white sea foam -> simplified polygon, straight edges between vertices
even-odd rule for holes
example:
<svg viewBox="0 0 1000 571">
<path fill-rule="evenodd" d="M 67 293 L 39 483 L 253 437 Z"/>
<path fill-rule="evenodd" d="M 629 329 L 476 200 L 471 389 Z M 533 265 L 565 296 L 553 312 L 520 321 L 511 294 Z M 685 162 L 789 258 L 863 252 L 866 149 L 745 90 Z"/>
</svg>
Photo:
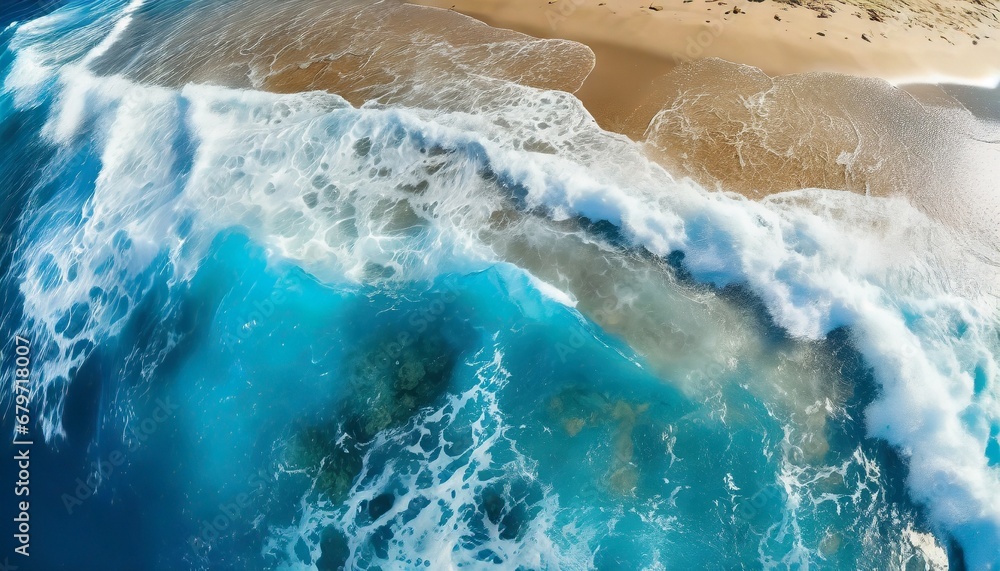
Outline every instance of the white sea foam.
<svg viewBox="0 0 1000 571">
<path fill-rule="evenodd" d="M 938 73 L 940 74 L 929 74 L 913 75 L 894 78 L 889 82 L 896 86 L 901 86 L 911 84 L 945 84 L 964 85 L 989 89 L 994 89 L 1000 86 L 1000 76 L 992 75 L 984 75 L 976 78 L 957 76 Z"/>
<path fill-rule="evenodd" d="M 132 21 L 132 14 L 144 4 L 144 0 L 130 0 L 119 15 L 114 19 L 111 31 L 93 48 L 84 56 L 80 63 L 81 67 L 87 67 L 95 60 L 100 57 L 110 49 L 113 44 L 117 42 Z"/>
<path fill-rule="evenodd" d="M 4 79 L 4 91 L 13 95 L 15 104 L 22 109 L 41 104 L 45 90 L 65 67 L 86 67 L 117 40 L 127 27 L 132 14 L 141 6 L 142 2 L 134 0 L 118 12 L 119 6 L 98 1 L 79 3 L 63 6 L 49 14 L 17 25 L 8 47 L 14 53 L 14 61 L 11 70 Z"/>
<path fill-rule="evenodd" d="M 559 498 L 546 488 L 527 496 L 511 491 L 512 483 L 538 486 L 533 462 L 518 451 L 517 446 L 508 436 L 496 397 L 510 376 L 503 366 L 503 354 L 497 351 L 472 357 L 475 381 L 469 389 L 452 396 L 439 408 L 422 412 L 406 426 L 381 432 L 369 446 L 360 474 L 344 504 L 333 504 L 311 489 L 302 500 L 303 510 L 294 525 L 273 530 L 265 552 L 278 556 L 281 569 L 313 569 L 322 552 L 319 544 L 323 529 L 331 525 L 345 533 L 350 551 L 345 568 L 360 568 L 376 564 L 385 569 L 413 569 L 425 565 L 431 569 L 485 568 L 593 569 L 592 553 L 589 545 L 592 535 L 565 522 L 558 527 Z M 498 500 L 500 517 L 516 509 L 534 515 L 521 523 L 517 538 L 505 534 L 500 522 L 489 519 L 484 497 L 492 491 Z M 369 517 L 368 503 L 387 493 L 394 495 L 392 505 L 375 519 Z M 377 555 L 370 546 L 386 527 L 392 531 L 383 555 Z M 308 545 L 309 558 L 304 563 L 296 548 L 301 541 Z M 568 539 L 562 548 L 553 540 L 559 536 Z M 451 442 L 459 434 L 460 443 Z"/>
<path fill-rule="evenodd" d="M 4 83 L 4 90 L 13 94 L 15 105 L 22 108 L 27 106 L 33 101 L 37 100 L 44 83 L 52 75 L 52 69 L 44 65 L 33 47 L 28 47 L 16 54 L 11 70 L 5 78 Z"/>
<path fill-rule="evenodd" d="M 538 291 L 548 298 L 567 307 L 576 307 L 577 301 L 571 295 L 544 281 L 529 273 L 529 277 L 532 284 Z"/>
</svg>

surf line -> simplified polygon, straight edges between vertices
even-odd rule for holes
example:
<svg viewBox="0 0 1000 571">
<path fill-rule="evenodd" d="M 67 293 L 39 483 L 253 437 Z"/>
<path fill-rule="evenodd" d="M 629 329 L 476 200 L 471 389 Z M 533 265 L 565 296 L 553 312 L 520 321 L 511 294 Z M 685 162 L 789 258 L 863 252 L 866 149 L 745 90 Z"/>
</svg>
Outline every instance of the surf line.
<svg viewBox="0 0 1000 571">
<path fill-rule="evenodd" d="M 14 518 L 15 532 L 13 536 L 16 542 L 15 553 L 26 557 L 30 557 L 30 501 L 26 498 L 30 498 L 30 451 L 33 443 L 30 439 L 30 405 L 31 349 L 29 340 L 20 336 L 15 336 L 14 342 L 15 364 L 12 392 L 14 393 L 15 415 L 14 437 L 12 443 L 15 452 L 13 459 L 17 466 L 17 476 L 14 488 L 17 504 L 17 514 Z"/>
</svg>

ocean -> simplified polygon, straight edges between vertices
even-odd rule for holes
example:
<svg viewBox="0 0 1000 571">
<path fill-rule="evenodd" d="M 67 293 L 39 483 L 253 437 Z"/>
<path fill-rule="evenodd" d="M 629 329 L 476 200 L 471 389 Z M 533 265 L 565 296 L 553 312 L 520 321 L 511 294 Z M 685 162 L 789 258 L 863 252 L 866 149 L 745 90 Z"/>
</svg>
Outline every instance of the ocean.
<svg viewBox="0 0 1000 571">
<path fill-rule="evenodd" d="M 998 272 L 1000 127 L 963 110 L 926 105 L 927 122 L 898 132 L 925 144 L 826 157 L 837 164 L 882 159 L 892 182 L 913 192 L 802 188 L 749 197 L 700 184 L 686 163 L 658 160 L 678 139 L 653 128 L 639 141 L 602 129 L 573 94 L 595 65 L 587 46 L 489 28 L 457 14 L 389 2 L 81 1 L 20 7 L 0 34 L 0 180 L 1 386 L 10 457 L 30 449 L 30 485 L 18 460 L 4 459 L 4 550 L 0 559 L 35 570 L 318 569 L 1000 569 L 1000 282 Z M 660 127 L 686 121 L 677 106 L 656 115 Z M 797 155 L 784 168 L 806 168 L 813 157 Z M 746 106 L 768 114 L 770 102 L 749 98 Z M 694 63 L 688 79 L 721 62 Z M 938 138 L 941 123 L 962 127 Z"/>
</svg>

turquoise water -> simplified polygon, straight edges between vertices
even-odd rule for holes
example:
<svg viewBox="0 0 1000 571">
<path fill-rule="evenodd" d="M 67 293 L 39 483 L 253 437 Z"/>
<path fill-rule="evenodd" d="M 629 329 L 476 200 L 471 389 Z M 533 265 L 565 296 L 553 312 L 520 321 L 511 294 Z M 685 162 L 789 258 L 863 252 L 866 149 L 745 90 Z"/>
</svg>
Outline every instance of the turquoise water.
<svg viewBox="0 0 1000 571">
<path fill-rule="evenodd" d="M 32 340 L 32 569 L 942 569 L 996 569 L 1000 563 L 1000 409 L 997 405 L 998 317 L 988 269 L 967 260 L 951 229 L 901 200 L 806 189 L 758 202 L 706 191 L 648 161 L 638 144 L 599 130 L 572 95 L 516 82 L 456 46 L 457 71 L 415 79 L 410 91 L 357 107 L 330 91 L 275 95 L 223 75 L 176 81 L 187 72 L 143 68 L 167 39 L 179 42 L 206 15 L 204 3 L 96 3 L 64 6 L 46 18 L 11 25 L 2 33 L 3 227 L 3 333 Z M 536 43 L 513 37 L 508 57 L 538 57 Z M 369 14 L 358 4 L 334 3 L 330 13 Z M 561 44 L 557 47 L 586 61 L 586 47 Z M 14 430 L 13 396 L 3 421 Z M 963 280 L 950 279 L 960 259 Z"/>
</svg>

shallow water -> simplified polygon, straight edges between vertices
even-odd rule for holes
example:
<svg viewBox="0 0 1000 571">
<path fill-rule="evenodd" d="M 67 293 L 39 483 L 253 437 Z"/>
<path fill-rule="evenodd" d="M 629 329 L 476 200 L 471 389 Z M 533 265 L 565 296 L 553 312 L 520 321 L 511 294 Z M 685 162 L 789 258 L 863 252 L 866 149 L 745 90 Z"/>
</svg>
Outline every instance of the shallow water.
<svg viewBox="0 0 1000 571">
<path fill-rule="evenodd" d="M 573 95 L 594 64 L 586 46 L 489 30 L 460 16 L 382 2 L 267 6 L 243 2 L 146 3 L 76 3 L 4 31 L 0 115 L 4 132 L 3 329 L 10 352 L 15 334 L 30 339 L 33 353 L 32 563 L 43 569 L 404 569 L 427 568 L 582 569 L 741 568 L 992 569 L 1000 565 L 1000 424 L 996 271 L 988 201 L 960 210 L 938 190 L 912 188 L 921 171 L 898 163 L 870 171 L 873 178 L 899 172 L 899 191 L 878 196 L 806 188 L 754 201 L 701 187 L 670 161 L 652 162 L 650 148 L 685 148 L 655 128 L 646 143 L 602 130 Z M 990 196 L 991 166 L 958 147 L 946 151 L 966 162 L 933 175 L 973 196 Z M 917 139 L 941 118 L 934 110 L 925 122 L 896 127 Z M 966 131 L 948 135 L 988 154 L 997 150 Z M 700 117 L 677 108 L 662 110 L 661 126 Z M 830 165 L 806 143 L 793 163 Z M 767 115 L 767 100 L 733 112 Z M 799 86 L 787 85 L 787 97 L 806 97 Z M 10 396 L 4 426 L 15 427 Z"/>
</svg>

